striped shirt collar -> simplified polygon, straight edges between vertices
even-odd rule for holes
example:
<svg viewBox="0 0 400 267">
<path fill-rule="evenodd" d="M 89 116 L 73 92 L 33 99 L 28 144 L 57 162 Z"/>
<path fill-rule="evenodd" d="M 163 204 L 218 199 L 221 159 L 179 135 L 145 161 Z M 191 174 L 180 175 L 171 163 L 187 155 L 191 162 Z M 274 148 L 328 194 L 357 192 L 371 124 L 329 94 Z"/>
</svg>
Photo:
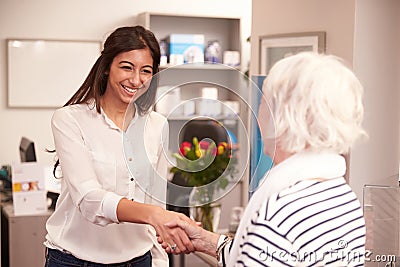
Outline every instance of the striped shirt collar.
<svg viewBox="0 0 400 267">
<path fill-rule="evenodd" d="M 240 223 L 237 233 L 242 234 L 249 224 L 251 218 L 261 205 L 265 201 L 274 193 L 278 192 L 300 181 L 312 178 L 320 178 L 331 179 L 344 176 L 346 169 L 345 159 L 341 156 L 332 152 L 314 152 L 308 151 L 295 154 L 275 166 L 265 175 L 256 191 L 250 200 L 246 208 Z M 239 252 L 239 240 L 242 238 L 238 237 L 234 242 L 230 254 L 229 262 L 228 266 L 234 266 Z"/>
</svg>

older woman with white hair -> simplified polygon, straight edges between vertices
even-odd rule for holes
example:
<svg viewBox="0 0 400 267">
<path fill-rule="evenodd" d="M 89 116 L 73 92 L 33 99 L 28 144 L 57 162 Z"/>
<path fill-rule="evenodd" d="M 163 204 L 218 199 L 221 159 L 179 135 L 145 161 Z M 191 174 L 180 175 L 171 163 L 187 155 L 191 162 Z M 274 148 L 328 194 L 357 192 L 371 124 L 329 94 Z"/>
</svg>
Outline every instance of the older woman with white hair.
<svg viewBox="0 0 400 267">
<path fill-rule="evenodd" d="M 303 52 L 278 61 L 272 68 L 263 86 L 264 99 L 261 103 L 258 117 L 264 146 L 264 152 L 273 158 L 274 166 L 263 179 L 261 184 L 248 203 L 236 235 L 235 239 L 206 231 L 198 226 L 187 223 L 175 222 L 168 223 L 170 227 L 181 227 L 187 232 L 197 250 L 216 257 L 222 266 L 363 266 L 365 257 L 365 223 L 360 202 L 344 178 L 346 167 L 345 159 L 342 154 L 347 153 L 358 138 L 367 136 L 361 125 L 363 117 L 363 106 L 362 101 L 363 87 L 351 70 L 338 57 L 308 52 Z M 167 252 L 171 252 L 164 242 Z"/>
</svg>

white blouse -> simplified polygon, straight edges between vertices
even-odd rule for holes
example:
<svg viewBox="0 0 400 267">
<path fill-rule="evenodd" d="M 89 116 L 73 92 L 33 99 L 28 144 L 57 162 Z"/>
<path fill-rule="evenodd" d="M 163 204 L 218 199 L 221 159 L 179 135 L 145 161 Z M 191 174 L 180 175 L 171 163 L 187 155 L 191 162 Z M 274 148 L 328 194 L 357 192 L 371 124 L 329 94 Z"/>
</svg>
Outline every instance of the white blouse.
<svg viewBox="0 0 400 267">
<path fill-rule="evenodd" d="M 48 247 L 62 250 L 84 260 L 102 263 L 112 263 L 123 262 L 142 255 L 151 249 L 153 260 L 153 266 L 168 266 L 168 257 L 156 240 L 155 231 L 150 225 L 118 222 L 116 211 L 120 199 L 124 197 L 140 202 L 150 203 L 165 207 L 167 164 L 164 157 L 160 157 L 163 151 L 168 151 L 168 133 L 167 120 L 160 114 L 153 112 L 140 117 L 137 112 L 125 133 L 114 124 L 103 111 L 100 115 L 93 104 L 77 104 L 58 109 L 54 114 L 52 120 L 52 127 L 56 151 L 59 159 L 63 177 L 61 179 L 61 193 L 58 199 L 56 209 L 46 223 L 47 233 L 45 244 Z M 151 190 L 156 193 L 155 197 L 142 190 Z"/>
</svg>

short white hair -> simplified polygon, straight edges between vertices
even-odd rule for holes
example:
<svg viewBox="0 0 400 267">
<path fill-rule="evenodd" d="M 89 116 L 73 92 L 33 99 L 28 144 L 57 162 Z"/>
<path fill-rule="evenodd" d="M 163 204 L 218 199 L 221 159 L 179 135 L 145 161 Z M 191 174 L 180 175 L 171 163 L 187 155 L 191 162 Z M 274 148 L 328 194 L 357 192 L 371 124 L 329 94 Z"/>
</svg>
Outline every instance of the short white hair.
<svg viewBox="0 0 400 267">
<path fill-rule="evenodd" d="M 364 112 L 362 102 L 363 88 L 360 82 L 354 74 L 344 63 L 340 58 L 332 55 L 327 55 L 310 52 L 302 52 L 278 61 L 271 69 L 265 81 L 263 90 L 266 97 L 271 102 L 271 111 L 275 126 L 275 135 L 282 150 L 293 153 L 309 150 L 318 151 L 327 150 L 345 154 L 358 138 L 367 135 L 361 126 Z"/>
</svg>

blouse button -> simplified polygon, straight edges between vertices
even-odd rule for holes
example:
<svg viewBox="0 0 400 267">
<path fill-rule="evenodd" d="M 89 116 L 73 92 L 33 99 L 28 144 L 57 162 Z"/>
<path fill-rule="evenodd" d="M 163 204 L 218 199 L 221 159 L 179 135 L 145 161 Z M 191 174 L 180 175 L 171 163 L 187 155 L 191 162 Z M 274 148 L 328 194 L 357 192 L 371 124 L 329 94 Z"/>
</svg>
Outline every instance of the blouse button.
<svg viewBox="0 0 400 267">
<path fill-rule="evenodd" d="M 132 157 L 129 157 L 128 160 L 129 161 L 131 162 L 133 159 Z"/>
<path fill-rule="evenodd" d="M 131 180 L 133 183 L 134 179 L 135 178 L 130 178 L 130 182 Z"/>
</svg>

